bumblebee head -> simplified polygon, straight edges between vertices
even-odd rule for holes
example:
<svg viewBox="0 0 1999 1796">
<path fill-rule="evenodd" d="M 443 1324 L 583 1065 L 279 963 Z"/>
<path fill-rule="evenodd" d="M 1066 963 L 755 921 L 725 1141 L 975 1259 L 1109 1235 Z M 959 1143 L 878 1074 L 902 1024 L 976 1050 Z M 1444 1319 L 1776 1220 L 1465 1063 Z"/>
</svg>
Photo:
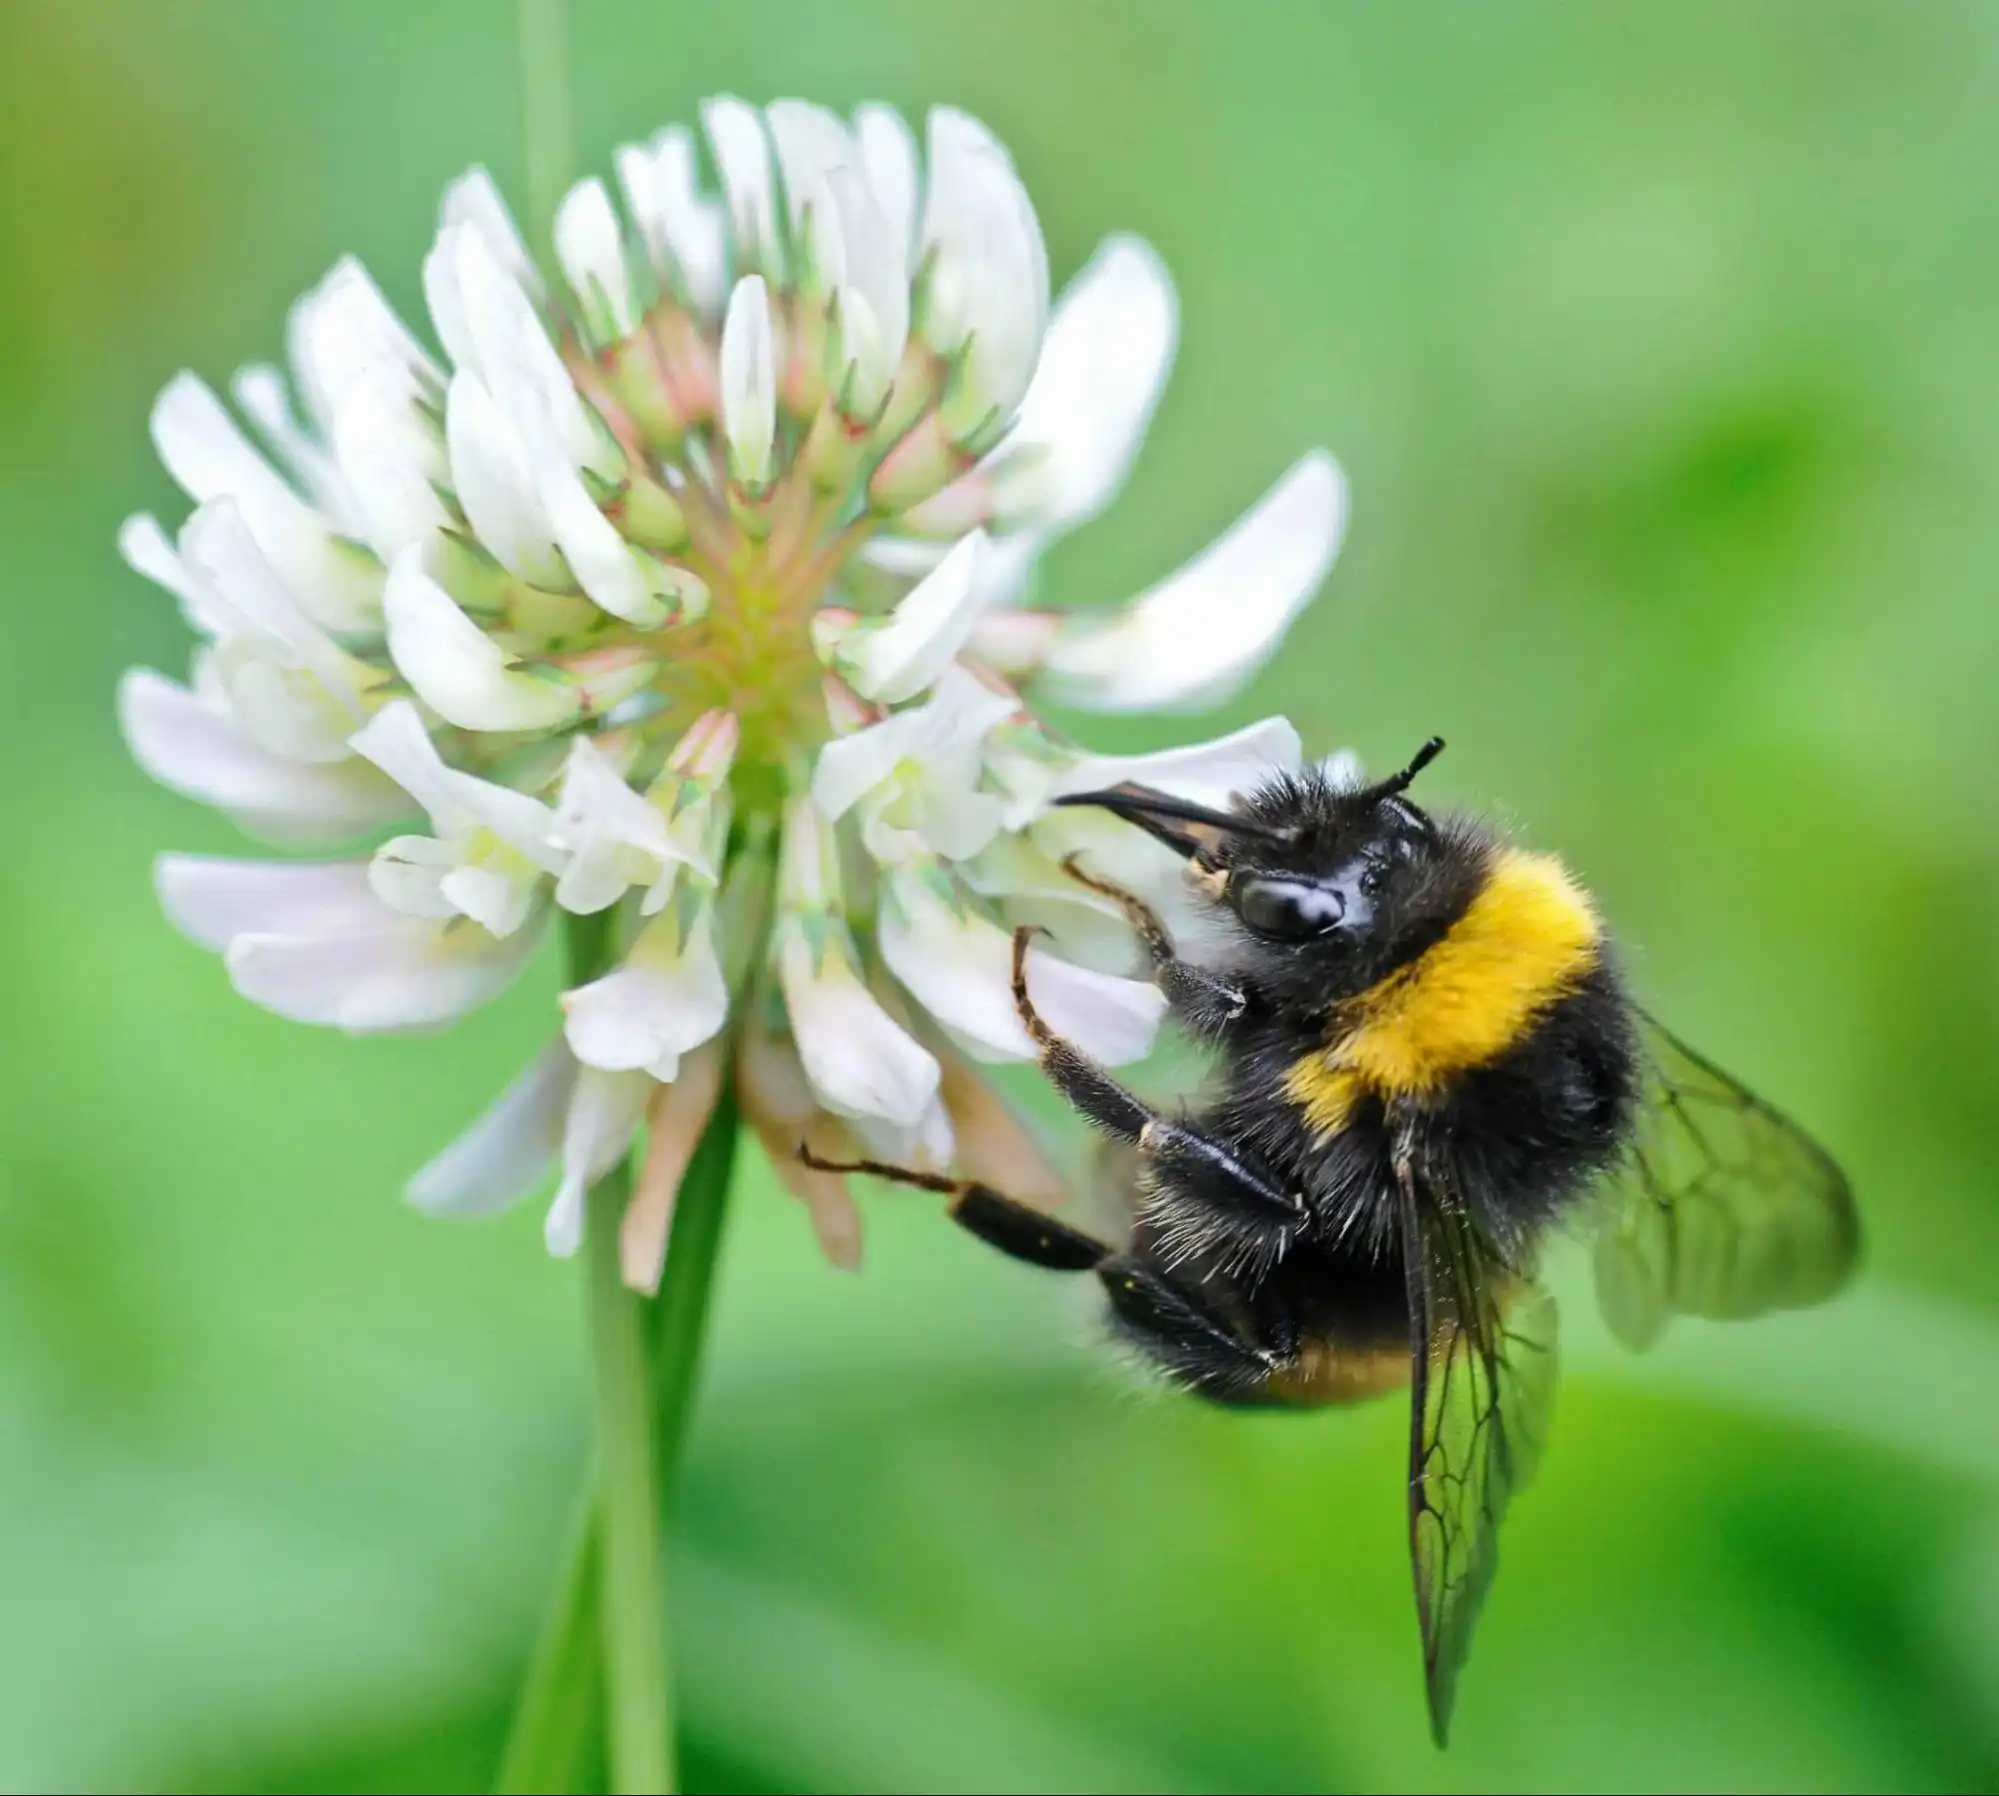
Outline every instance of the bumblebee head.
<svg viewBox="0 0 1999 1796">
<path fill-rule="evenodd" d="M 1057 803 L 1099 806 L 1129 820 L 1189 859 L 1195 880 L 1238 920 L 1250 940 L 1299 965 L 1303 980 L 1316 997 L 1357 992 L 1426 947 L 1461 907 L 1465 854 L 1454 830 L 1441 826 L 1404 793 L 1445 744 L 1433 736 L 1398 774 L 1358 789 L 1317 773 L 1278 777 L 1225 812 L 1210 809 L 1131 784 L 1060 799 Z"/>
</svg>

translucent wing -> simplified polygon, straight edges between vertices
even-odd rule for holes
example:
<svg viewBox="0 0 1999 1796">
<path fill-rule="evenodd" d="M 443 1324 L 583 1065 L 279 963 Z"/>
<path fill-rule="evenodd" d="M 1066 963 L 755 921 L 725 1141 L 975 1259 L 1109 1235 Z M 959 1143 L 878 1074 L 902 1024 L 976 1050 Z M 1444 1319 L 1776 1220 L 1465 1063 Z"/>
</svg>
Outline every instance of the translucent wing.
<svg viewBox="0 0 1999 1796">
<path fill-rule="evenodd" d="M 1532 1476 L 1546 1437 L 1556 1374 L 1556 1313 L 1544 1289 L 1494 1261 L 1459 1208 L 1418 1187 L 1406 1157 L 1399 1157 L 1401 1224 L 1409 1284 L 1413 1365 L 1409 1495 L 1412 1559 L 1433 1734 L 1441 1747 L 1446 1741 L 1456 1686 L 1477 1617 L 1497 1568 L 1499 1528 L 1513 1496 Z"/>
<path fill-rule="evenodd" d="M 1859 1229 L 1849 1184 L 1831 1158 L 1789 1120 L 1688 1048 L 1649 1017 L 1641 1017 L 1647 1079 L 1632 1147 L 1605 1184 L 1594 1247 L 1599 1304 L 1614 1333 L 1634 1350 L 1650 1344 L 1675 1312 L 1725 1320 L 1817 1303 L 1839 1289 L 1858 1259 Z"/>
</svg>

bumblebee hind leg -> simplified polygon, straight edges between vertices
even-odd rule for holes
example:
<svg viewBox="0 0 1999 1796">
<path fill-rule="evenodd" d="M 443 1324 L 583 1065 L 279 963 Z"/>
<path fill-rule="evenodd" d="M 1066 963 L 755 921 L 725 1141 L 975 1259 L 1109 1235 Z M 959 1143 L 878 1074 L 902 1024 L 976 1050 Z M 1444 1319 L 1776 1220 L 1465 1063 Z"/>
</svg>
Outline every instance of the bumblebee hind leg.
<svg viewBox="0 0 1999 1796">
<path fill-rule="evenodd" d="M 979 1182 L 930 1174 L 867 1159 L 840 1162 L 823 1160 L 802 1143 L 798 1150 L 800 1161 L 815 1170 L 837 1174 L 866 1174 L 947 1196 L 946 1214 L 963 1229 L 1009 1257 L 1050 1270 L 1078 1272 L 1093 1270 L 1111 1257 L 1113 1251 L 1107 1243 Z"/>
<path fill-rule="evenodd" d="M 867 1159 L 836 1161 L 822 1159 L 801 1143 L 798 1158 L 814 1170 L 838 1174 L 864 1174 L 947 1196 L 946 1213 L 962 1228 L 1010 1258 L 1053 1271 L 1095 1272 L 1106 1294 L 1116 1334 L 1149 1364 L 1203 1397 L 1226 1403 L 1254 1402 L 1286 1362 L 1250 1336 L 1197 1285 L 1176 1280 L 1141 1256 L 1115 1252 L 1107 1243 L 976 1181 L 956 1179 Z"/>
</svg>

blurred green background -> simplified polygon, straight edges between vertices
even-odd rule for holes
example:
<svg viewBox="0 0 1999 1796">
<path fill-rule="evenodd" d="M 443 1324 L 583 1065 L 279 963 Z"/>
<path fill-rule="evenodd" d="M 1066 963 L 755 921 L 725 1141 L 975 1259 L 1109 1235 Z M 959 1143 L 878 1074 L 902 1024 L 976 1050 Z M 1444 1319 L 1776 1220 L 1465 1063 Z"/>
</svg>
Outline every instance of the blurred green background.
<svg viewBox="0 0 1999 1796">
<path fill-rule="evenodd" d="M 1285 709 L 1315 745 L 1398 759 L 1432 729 L 1452 739 L 1430 792 L 1494 804 L 1598 886 L 1656 1006 L 1727 1065 L 1814 1124 L 1855 1173 L 1872 1237 L 1864 1281 L 1828 1311 L 1729 1331 L 1684 1325 L 1643 1362 L 1612 1353 L 1578 1288 L 1554 1449 L 1514 1518 L 1447 1757 L 1427 1744 L 1399 1508 L 1401 1411 L 1239 1419 L 1133 1393 L 1095 1357 L 1073 1295 L 948 1231 L 919 1199 L 872 1191 L 866 1273 L 833 1276 L 759 1165 L 739 1197 L 673 1552 L 690 1780 L 727 1789 L 1990 1788 L 1999 1776 L 1999 902 L 1999 9 L 1983 3 L 1534 5 L 581 4 L 575 19 L 580 148 L 590 166 L 715 91 L 966 105 L 1007 139 L 1041 208 L 1059 281 L 1117 226 L 1158 244 L 1183 294 L 1181 363 L 1126 501 L 1050 565 L 1057 598 L 1121 595 L 1178 563 L 1314 442 L 1336 449 L 1356 489 L 1350 545 L 1290 650 L 1225 721 Z M 254 1012 L 154 912 L 147 865 L 166 846 L 230 852 L 226 825 L 145 782 L 117 743 L 110 694 L 125 665 L 185 666 L 180 620 L 112 551 L 128 510 L 182 511 L 144 438 L 150 396 L 182 364 L 213 378 L 278 350 L 285 305 L 343 249 L 358 252 L 412 317 L 438 189 L 474 159 L 519 191 L 508 6 L 12 0 L 0 7 L 0 730 L 0 1786 L 464 1788 L 488 1778 L 587 1446 L 577 1273 L 544 1259 L 532 1210 L 479 1227 L 423 1222 L 399 1186 L 542 1039 L 554 969 L 444 1040 L 344 1042 Z M 1079 723 L 1106 746 L 1168 741 L 1183 725 Z"/>
</svg>

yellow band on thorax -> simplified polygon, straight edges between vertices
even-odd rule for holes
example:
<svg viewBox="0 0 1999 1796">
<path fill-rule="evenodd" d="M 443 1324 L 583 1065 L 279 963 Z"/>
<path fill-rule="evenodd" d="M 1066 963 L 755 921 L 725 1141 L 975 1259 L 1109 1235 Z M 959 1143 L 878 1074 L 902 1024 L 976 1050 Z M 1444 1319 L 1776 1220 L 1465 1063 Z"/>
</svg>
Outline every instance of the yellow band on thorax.
<svg viewBox="0 0 1999 1796">
<path fill-rule="evenodd" d="M 1286 1078 L 1287 1093 L 1317 1133 L 1336 1132 L 1362 1094 L 1420 1098 L 1432 1095 L 1458 1075 L 1496 1058 L 1519 1039 L 1540 1013 L 1574 988 L 1596 961 L 1603 930 L 1588 896 L 1554 856 L 1500 849 L 1482 888 L 1443 939 L 1339 1010 L 1332 1041 L 1295 1062 Z"/>
</svg>

